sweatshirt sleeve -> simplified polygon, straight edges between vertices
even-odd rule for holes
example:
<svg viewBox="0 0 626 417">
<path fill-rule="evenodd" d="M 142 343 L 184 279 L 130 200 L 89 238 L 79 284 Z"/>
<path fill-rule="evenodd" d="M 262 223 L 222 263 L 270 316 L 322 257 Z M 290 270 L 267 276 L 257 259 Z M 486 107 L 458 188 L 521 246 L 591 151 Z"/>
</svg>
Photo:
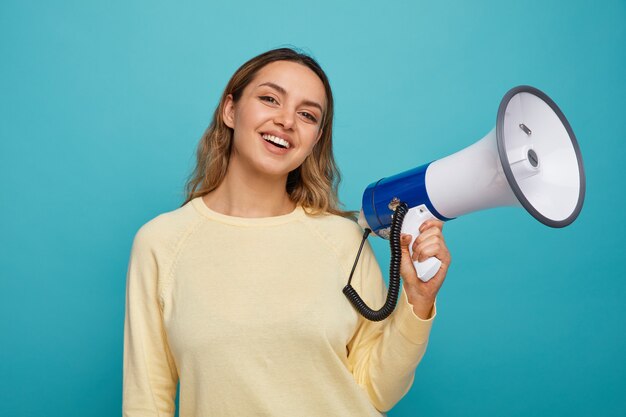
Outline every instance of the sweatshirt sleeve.
<svg viewBox="0 0 626 417">
<path fill-rule="evenodd" d="M 124 337 L 123 382 L 123 417 L 153 417 L 174 416 L 175 408 L 175 399 L 178 380 L 178 374 L 173 357 L 169 348 L 163 323 L 159 297 L 158 274 L 159 270 L 156 253 L 153 247 L 155 241 L 144 226 L 137 234 L 134 240 L 127 274 Z"/>
<path fill-rule="evenodd" d="M 414 379 L 416 367 L 425 353 L 432 322 L 436 314 L 436 307 L 431 313 L 431 317 L 427 320 L 420 319 L 414 312 L 401 284 L 401 290 L 396 308 L 388 318 L 380 322 L 372 322 L 359 315 L 357 330 L 348 345 L 348 361 L 356 381 L 367 393 L 373 405 L 381 412 L 387 412 L 410 390 Z M 355 287 L 365 302 L 373 309 L 378 309 L 385 303 L 387 288 L 371 248 L 366 244 L 357 271 L 359 279 Z"/>
</svg>

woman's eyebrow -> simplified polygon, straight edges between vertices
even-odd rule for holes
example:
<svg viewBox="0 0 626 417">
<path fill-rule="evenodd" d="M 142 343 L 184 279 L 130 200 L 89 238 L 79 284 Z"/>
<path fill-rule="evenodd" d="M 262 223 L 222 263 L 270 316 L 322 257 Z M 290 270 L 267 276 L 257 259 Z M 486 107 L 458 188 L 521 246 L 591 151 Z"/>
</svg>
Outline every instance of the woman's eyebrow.
<svg viewBox="0 0 626 417">
<path fill-rule="evenodd" d="M 259 85 L 257 86 L 259 87 L 263 86 L 267 86 L 276 90 L 280 93 L 284 95 L 287 95 L 287 91 L 282 87 L 274 83 L 270 82 L 266 82 Z M 309 106 L 312 106 L 318 108 L 323 115 L 324 112 L 322 107 L 319 103 L 309 100 L 303 100 L 302 104 Z"/>
</svg>

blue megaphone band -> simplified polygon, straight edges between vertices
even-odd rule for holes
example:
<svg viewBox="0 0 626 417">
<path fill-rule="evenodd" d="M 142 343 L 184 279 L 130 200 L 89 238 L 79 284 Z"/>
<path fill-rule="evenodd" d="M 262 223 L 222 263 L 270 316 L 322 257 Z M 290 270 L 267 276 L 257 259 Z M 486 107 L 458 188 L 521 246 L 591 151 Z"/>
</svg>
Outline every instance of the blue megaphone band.
<svg viewBox="0 0 626 417">
<path fill-rule="evenodd" d="M 389 208 L 389 203 L 395 198 L 407 204 L 409 208 L 415 207 L 424 204 L 434 216 L 443 221 L 452 220 L 443 216 L 435 209 L 428 195 L 425 182 L 426 172 L 431 162 L 423 165 L 387 178 L 383 178 L 369 185 L 364 192 L 362 200 L 362 207 L 364 215 L 372 231 L 376 233 L 391 226 L 393 210 Z"/>
</svg>

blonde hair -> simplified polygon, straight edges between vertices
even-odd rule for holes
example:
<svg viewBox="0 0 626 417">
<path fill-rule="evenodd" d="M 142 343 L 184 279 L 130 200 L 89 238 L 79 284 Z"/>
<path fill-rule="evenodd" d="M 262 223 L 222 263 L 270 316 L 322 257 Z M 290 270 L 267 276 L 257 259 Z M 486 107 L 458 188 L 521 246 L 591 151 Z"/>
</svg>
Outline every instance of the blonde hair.
<svg viewBox="0 0 626 417">
<path fill-rule="evenodd" d="M 338 195 L 338 186 L 342 178 L 335 162 L 332 146 L 333 99 L 329 81 L 325 73 L 314 59 L 307 55 L 289 48 L 281 48 L 268 51 L 251 59 L 242 65 L 232 76 L 223 93 L 210 125 L 202 136 L 197 149 L 197 163 L 185 186 L 186 198 L 183 205 L 195 198 L 205 195 L 218 187 L 225 177 L 228 167 L 233 138 L 233 130 L 224 123 L 223 114 L 227 96 L 232 95 L 234 103 L 238 101 L 247 85 L 253 80 L 259 70 L 271 62 L 280 61 L 289 61 L 301 64 L 312 70 L 320 79 L 324 86 L 327 99 L 327 106 L 321 122 L 322 135 L 311 153 L 299 167 L 288 174 L 286 189 L 292 201 L 302 206 L 310 213 L 314 214 L 326 212 L 354 219 L 355 212 L 341 210 Z"/>
</svg>

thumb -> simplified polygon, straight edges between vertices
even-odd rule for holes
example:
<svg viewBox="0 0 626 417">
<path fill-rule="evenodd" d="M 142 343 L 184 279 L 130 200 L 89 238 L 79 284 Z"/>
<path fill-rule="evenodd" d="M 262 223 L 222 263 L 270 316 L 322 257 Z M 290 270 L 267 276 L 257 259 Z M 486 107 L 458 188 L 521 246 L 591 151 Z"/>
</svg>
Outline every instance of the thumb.
<svg viewBox="0 0 626 417">
<path fill-rule="evenodd" d="M 405 250 L 408 254 L 409 250 L 409 246 L 412 240 L 412 235 L 403 233 L 401 234 L 400 243 L 401 249 L 404 254 Z"/>
<path fill-rule="evenodd" d="M 400 240 L 401 251 L 401 255 L 400 272 L 403 279 L 409 283 L 413 283 L 417 281 L 417 273 L 416 273 L 409 249 L 409 247 L 413 239 L 411 234 L 402 234 Z"/>
</svg>

